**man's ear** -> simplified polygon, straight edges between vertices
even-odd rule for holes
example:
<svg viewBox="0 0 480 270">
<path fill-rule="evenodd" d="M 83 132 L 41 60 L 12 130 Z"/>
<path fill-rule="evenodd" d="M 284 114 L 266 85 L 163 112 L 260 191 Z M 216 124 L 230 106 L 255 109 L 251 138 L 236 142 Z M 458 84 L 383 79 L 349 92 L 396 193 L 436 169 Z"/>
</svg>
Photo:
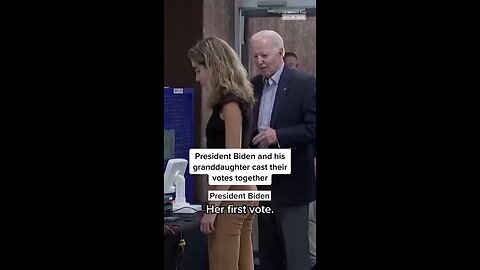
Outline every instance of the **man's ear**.
<svg viewBox="0 0 480 270">
<path fill-rule="evenodd" d="M 285 53 L 284 49 L 282 48 L 280 48 L 279 52 L 282 58 L 284 57 Z"/>
</svg>

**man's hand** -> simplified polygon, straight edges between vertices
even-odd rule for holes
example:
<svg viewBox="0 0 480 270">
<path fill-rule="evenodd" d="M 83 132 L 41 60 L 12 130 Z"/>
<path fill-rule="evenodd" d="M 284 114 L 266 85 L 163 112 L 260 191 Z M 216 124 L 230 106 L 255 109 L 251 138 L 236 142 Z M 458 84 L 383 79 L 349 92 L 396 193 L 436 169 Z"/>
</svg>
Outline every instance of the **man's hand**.
<svg viewBox="0 0 480 270">
<path fill-rule="evenodd" d="M 254 137 L 252 141 L 254 145 L 261 145 L 259 146 L 265 145 L 267 146 L 278 143 L 277 139 L 276 130 L 275 130 L 271 128 L 267 128 L 265 131 L 261 132 Z"/>
<path fill-rule="evenodd" d="M 204 215 L 201 221 L 200 228 L 201 232 L 205 234 L 210 234 L 214 232 L 215 230 L 214 224 L 217 214 L 204 214 Z"/>
</svg>

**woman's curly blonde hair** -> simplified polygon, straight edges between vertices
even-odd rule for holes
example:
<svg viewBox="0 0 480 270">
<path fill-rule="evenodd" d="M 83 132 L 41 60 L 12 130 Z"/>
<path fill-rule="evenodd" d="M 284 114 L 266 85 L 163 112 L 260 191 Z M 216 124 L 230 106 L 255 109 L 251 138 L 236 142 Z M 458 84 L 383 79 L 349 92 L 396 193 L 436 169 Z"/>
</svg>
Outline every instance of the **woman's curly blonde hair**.
<svg viewBox="0 0 480 270">
<path fill-rule="evenodd" d="M 209 78 L 207 84 L 207 89 L 209 93 L 210 105 L 213 107 L 219 100 L 223 96 L 230 93 L 235 95 L 248 104 L 253 105 L 255 101 L 252 85 L 248 79 L 248 74 L 235 51 L 222 39 L 215 37 L 209 37 L 200 41 L 188 51 L 188 58 L 193 61 L 206 67 L 209 74 Z"/>
</svg>

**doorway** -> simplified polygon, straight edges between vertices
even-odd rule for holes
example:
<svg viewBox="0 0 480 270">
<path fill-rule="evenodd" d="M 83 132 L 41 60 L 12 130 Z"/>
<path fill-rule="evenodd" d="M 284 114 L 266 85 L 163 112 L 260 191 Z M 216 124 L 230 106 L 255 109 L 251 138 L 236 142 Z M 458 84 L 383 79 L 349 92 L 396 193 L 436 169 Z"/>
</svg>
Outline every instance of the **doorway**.
<svg viewBox="0 0 480 270">
<path fill-rule="evenodd" d="M 316 72 L 316 8 L 305 8 L 306 20 L 283 20 L 281 14 L 272 13 L 265 9 L 241 10 L 241 16 L 243 16 L 243 40 L 240 53 L 243 63 L 247 69 L 249 76 L 253 77 L 258 74 L 253 62 L 253 58 L 249 54 L 249 40 L 252 35 L 257 32 L 266 29 L 275 31 L 283 37 L 286 51 L 290 52 L 294 52 L 297 56 L 300 63 L 300 69 L 315 76 Z"/>
</svg>

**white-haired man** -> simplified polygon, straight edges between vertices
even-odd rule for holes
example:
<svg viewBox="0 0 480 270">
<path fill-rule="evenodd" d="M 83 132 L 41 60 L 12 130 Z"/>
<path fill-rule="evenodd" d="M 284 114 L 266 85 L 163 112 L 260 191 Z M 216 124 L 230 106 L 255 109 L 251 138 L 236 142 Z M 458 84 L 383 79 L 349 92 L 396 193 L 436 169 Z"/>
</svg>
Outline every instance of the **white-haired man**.
<svg viewBox="0 0 480 270">
<path fill-rule="evenodd" d="M 283 59 L 285 52 L 283 39 L 278 33 L 268 30 L 264 30 L 253 35 L 250 41 L 250 48 L 256 67 L 261 73 L 251 80 L 254 87 L 255 94 L 259 101 L 254 107 L 253 120 L 252 148 L 291 148 L 291 175 L 272 175 L 272 186 L 258 186 L 258 190 L 267 189 L 271 190 L 272 197 L 270 201 L 259 203 L 273 208 L 274 214 L 258 214 L 260 266 L 264 270 L 310 270 L 308 229 L 309 219 L 309 203 L 315 200 L 314 147 L 316 136 L 316 80 L 312 76 L 285 66 Z"/>
</svg>

